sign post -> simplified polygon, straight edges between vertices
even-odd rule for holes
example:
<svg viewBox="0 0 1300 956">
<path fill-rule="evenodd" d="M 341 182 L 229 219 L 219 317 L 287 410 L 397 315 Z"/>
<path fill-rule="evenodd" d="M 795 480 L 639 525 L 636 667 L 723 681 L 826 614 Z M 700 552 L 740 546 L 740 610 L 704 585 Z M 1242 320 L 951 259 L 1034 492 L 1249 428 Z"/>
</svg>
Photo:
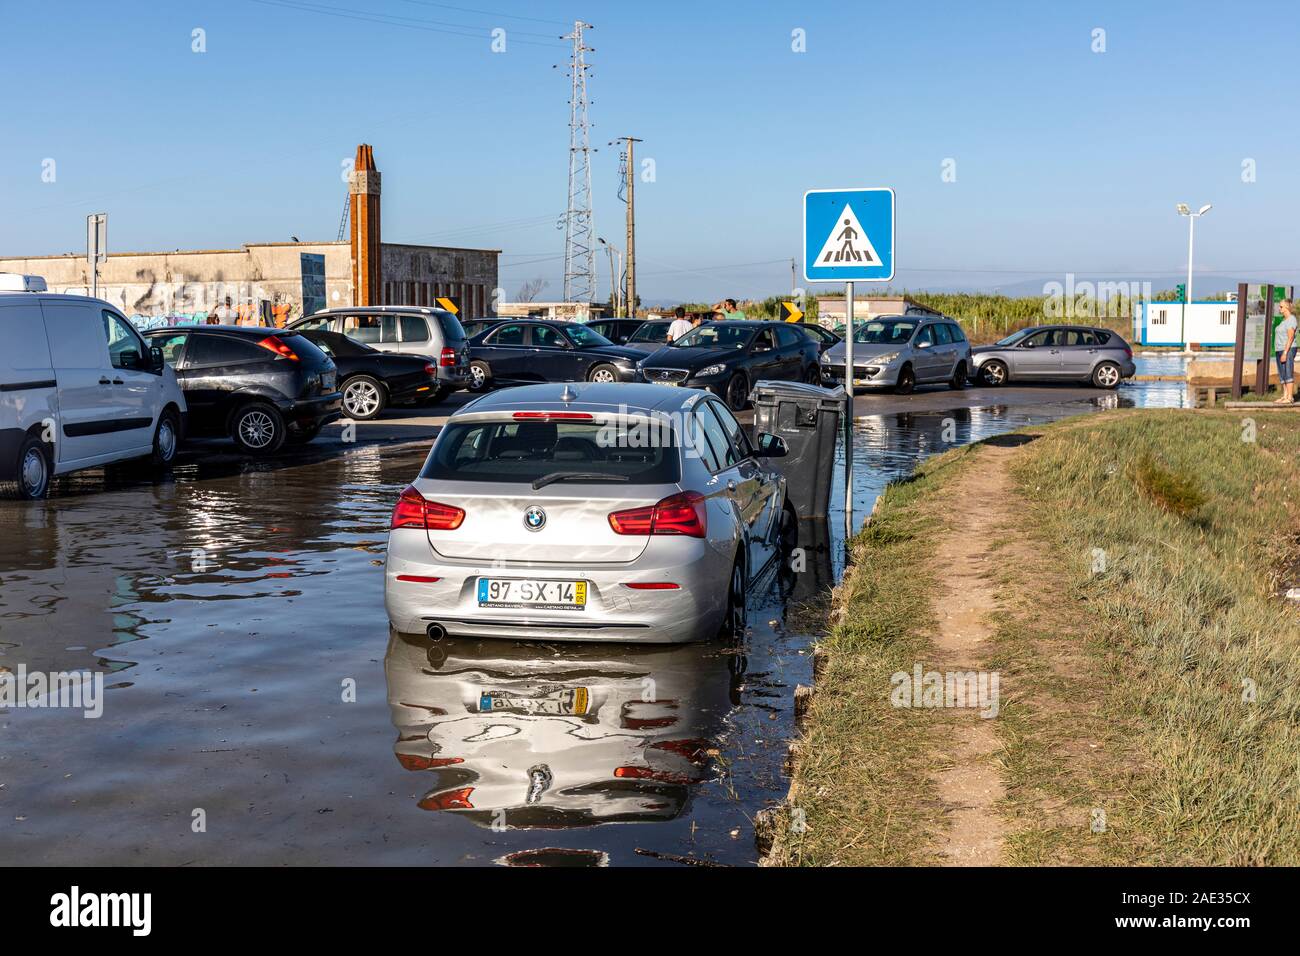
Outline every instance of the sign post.
<svg viewBox="0 0 1300 956">
<path fill-rule="evenodd" d="M 854 285 L 855 281 L 888 282 L 894 278 L 895 221 L 895 193 L 888 187 L 808 190 L 804 195 L 804 276 L 808 282 L 844 282 L 846 293 L 845 322 L 845 386 L 849 396 L 844 435 L 846 543 L 855 530 L 852 513 L 854 453 L 852 431 L 855 377 L 854 354 Z"/>
<path fill-rule="evenodd" d="M 87 259 L 91 280 L 91 296 L 98 298 L 98 268 L 107 258 L 107 214 L 103 213 L 87 215 Z"/>
</svg>

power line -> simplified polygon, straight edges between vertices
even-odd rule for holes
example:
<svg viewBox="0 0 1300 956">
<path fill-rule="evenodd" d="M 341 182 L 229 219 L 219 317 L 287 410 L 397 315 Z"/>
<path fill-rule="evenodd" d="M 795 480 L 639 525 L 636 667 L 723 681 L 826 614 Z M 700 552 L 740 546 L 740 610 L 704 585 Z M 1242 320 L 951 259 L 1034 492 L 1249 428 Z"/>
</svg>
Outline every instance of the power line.
<svg viewBox="0 0 1300 956">
<path fill-rule="evenodd" d="M 403 0 L 401 1 L 418 5 L 453 10 L 459 12 L 466 12 L 495 17 L 499 19 L 509 19 L 558 25 L 568 27 L 567 21 L 524 16 L 516 14 L 508 14 L 492 11 L 462 7 L 433 2 L 429 0 Z"/>
<path fill-rule="evenodd" d="M 463 32 L 467 30 L 474 31 L 474 25 L 461 24 L 429 25 L 441 22 L 389 14 L 377 14 L 296 0 L 251 0 L 251 2 L 341 18 L 388 25 L 480 40 L 484 39 L 484 34 L 480 29 L 476 32 Z M 557 43 L 514 38 L 515 43 L 556 48 Z M 545 34 L 525 33 L 526 36 L 546 37 Z M 461 29 L 447 29 L 454 26 Z"/>
</svg>

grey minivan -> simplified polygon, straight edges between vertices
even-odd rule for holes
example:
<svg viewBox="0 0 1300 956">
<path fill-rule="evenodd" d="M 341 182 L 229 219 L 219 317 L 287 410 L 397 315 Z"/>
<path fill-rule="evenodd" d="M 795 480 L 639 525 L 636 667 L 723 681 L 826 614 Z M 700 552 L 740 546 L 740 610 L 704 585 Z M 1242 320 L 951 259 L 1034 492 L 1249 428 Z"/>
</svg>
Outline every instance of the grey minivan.
<svg viewBox="0 0 1300 956">
<path fill-rule="evenodd" d="M 437 402 L 452 391 L 467 388 L 471 383 L 469 350 L 466 335 L 457 317 L 447 310 L 413 306 L 366 306 L 323 310 L 289 323 L 288 329 L 322 330 L 336 332 L 381 351 L 418 355 L 426 358 L 436 367 L 438 387 L 428 395 L 426 402 Z"/>
<path fill-rule="evenodd" d="M 955 390 L 965 387 L 970 367 L 971 351 L 969 342 L 960 327 L 954 320 L 938 315 L 885 315 L 854 324 L 854 362 L 853 387 L 892 388 L 900 394 L 910 393 L 917 384 L 945 383 Z M 822 380 L 826 385 L 843 384 L 845 377 L 845 344 L 842 340 L 821 354 Z"/>
<path fill-rule="evenodd" d="M 1136 370 L 1131 347 L 1118 333 L 1105 329 L 1077 326 L 1054 325 L 1029 327 L 1011 334 L 993 345 L 972 349 L 972 377 L 984 385 L 997 386 L 1016 381 L 1076 380 L 1089 382 L 1096 388 L 1114 389 L 1125 378 L 1133 376 Z"/>
</svg>

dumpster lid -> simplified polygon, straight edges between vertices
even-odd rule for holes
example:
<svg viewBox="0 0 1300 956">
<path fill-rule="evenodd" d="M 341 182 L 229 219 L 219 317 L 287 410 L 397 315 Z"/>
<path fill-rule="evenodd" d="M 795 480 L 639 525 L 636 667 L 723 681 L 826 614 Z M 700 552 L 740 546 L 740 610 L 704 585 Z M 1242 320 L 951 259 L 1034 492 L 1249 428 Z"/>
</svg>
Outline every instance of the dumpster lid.
<svg viewBox="0 0 1300 956">
<path fill-rule="evenodd" d="M 802 399 L 812 401 L 835 401 L 842 402 L 847 399 L 847 393 L 843 386 L 837 386 L 833 389 L 807 383 L 771 380 L 759 380 L 755 385 L 753 391 L 754 400 L 761 401 L 767 398 L 783 398 Z"/>
</svg>

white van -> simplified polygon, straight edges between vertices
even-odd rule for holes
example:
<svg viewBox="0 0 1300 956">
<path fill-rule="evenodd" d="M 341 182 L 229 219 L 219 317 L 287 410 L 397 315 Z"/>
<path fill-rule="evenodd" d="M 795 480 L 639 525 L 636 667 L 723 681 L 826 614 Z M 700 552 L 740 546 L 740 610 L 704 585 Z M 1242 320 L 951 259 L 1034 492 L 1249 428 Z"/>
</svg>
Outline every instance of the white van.
<svg viewBox="0 0 1300 956">
<path fill-rule="evenodd" d="M 150 349 L 132 324 L 109 303 L 84 296 L 48 294 L 42 277 L 0 273 L 0 490 L 31 500 L 46 495 L 52 476 L 127 459 L 151 456 L 156 465 L 168 465 L 174 458 L 185 427 L 186 405 L 174 374 L 158 349 Z"/>
</svg>

